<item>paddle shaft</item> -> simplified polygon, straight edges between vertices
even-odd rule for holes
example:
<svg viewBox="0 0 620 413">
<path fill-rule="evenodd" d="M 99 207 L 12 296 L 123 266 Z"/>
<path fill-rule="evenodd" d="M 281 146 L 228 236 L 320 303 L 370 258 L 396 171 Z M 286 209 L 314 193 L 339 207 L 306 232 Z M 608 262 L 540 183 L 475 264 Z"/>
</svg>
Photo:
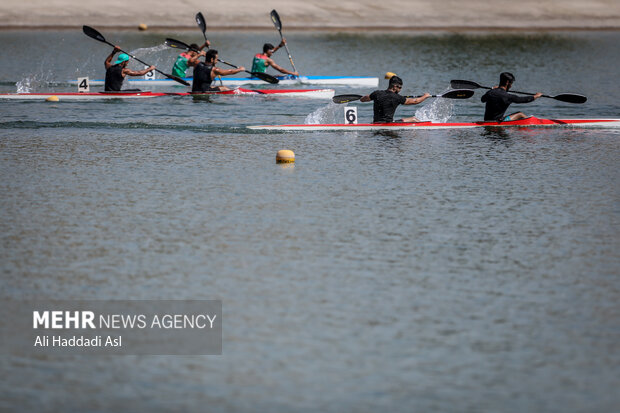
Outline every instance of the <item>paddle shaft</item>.
<svg viewBox="0 0 620 413">
<path fill-rule="evenodd" d="M 202 32 L 206 43 L 208 39 L 207 40 L 206 31 L 206 21 L 203 16 L 201 12 L 198 12 L 196 16 L 196 20 L 198 25 Z M 223 60 L 218 57 L 218 61 L 222 62 L 222 63 L 234 68 L 238 68 L 238 66 L 234 65 Z M 189 50 L 192 49 L 189 45 L 182 43 L 184 42 L 177 41 L 177 42 L 185 47 Z M 207 44 L 207 49 L 211 48 Z M 247 73 L 252 73 L 250 72 L 246 70 Z"/>
<path fill-rule="evenodd" d="M 271 12 L 272 21 L 273 21 L 275 26 L 279 33 L 282 41 L 284 40 L 283 37 L 281 30 L 282 24 L 281 26 L 281 21 L 278 14 L 275 9 Z M 286 49 L 289 60 L 292 66 L 294 71 L 297 72 L 297 70 L 295 66 L 291 55 L 287 45 L 288 44 L 284 43 L 285 49 Z"/>
<path fill-rule="evenodd" d="M 278 79 L 272 76 L 265 73 L 260 73 L 244 70 L 245 72 L 250 74 L 261 79 L 262 80 L 272 84 L 276 84 L 280 81 Z M 206 29 L 206 21 L 202 13 L 198 12 L 195 17 L 197 23 L 203 34 L 206 43 L 207 42 Z M 218 57 L 218 61 L 222 62 L 224 64 L 234 68 L 238 68 L 238 66 L 234 65 L 223 60 Z M 187 45 L 184 45 L 189 49 L 191 48 Z M 178 42 L 182 44 L 182 42 Z M 209 46 L 206 47 L 209 48 Z"/>
<path fill-rule="evenodd" d="M 284 43 L 285 49 L 287 53 L 289 60 L 292 66 L 294 71 L 297 72 L 297 70 L 295 66 L 290 52 L 286 43 Z M 278 30 L 281 37 L 281 40 L 283 40 L 283 36 L 281 30 Z"/>
<path fill-rule="evenodd" d="M 533 96 L 536 95 L 535 93 L 510 90 L 511 93 L 521 94 Z M 478 88 L 487 89 L 487 90 L 491 90 L 494 88 L 485 86 L 479 85 L 478 84 Z M 550 98 L 554 98 L 553 96 L 545 95 L 543 93 L 542 97 Z"/>
<path fill-rule="evenodd" d="M 338 95 L 331 98 L 334 100 L 338 100 L 338 98 L 343 98 L 348 99 L 345 101 L 340 103 L 344 103 L 361 99 L 364 95 Z M 409 98 L 419 98 L 423 96 L 424 95 L 419 95 L 417 96 L 404 96 L 402 97 Z M 432 95 L 429 97 L 443 97 L 440 95 Z"/>
<path fill-rule="evenodd" d="M 564 93 L 559 95 L 553 96 L 543 94 L 542 97 L 549 98 L 569 103 L 584 103 L 588 100 L 586 96 L 570 93 Z M 451 80 L 451 86 L 455 88 L 468 88 L 470 89 L 481 88 L 490 90 L 494 88 L 484 86 L 472 81 L 462 80 Z M 522 94 L 532 96 L 536 93 L 518 91 L 510 90 L 509 92 L 518 94 Z"/>
<path fill-rule="evenodd" d="M 85 34 L 94 39 L 100 41 L 109 45 L 116 49 L 116 45 L 109 42 L 96 30 L 88 26 L 83 26 L 83 30 Z M 159 73 L 186 86 L 190 86 L 190 84 L 182 79 L 172 75 L 163 72 L 156 68 L 154 70 Z M 147 66 L 152 66 L 131 54 L 119 48 L 119 51 L 126 54 L 135 60 Z"/>
<path fill-rule="evenodd" d="M 472 96 L 475 93 L 471 90 L 465 90 L 457 89 L 438 95 L 431 95 L 430 97 L 436 98 L 461 99 L 466 99 Z M 335 103 L 345 103 L 361 99 L 364 96 L 353 94 L 348 94 L 346 95 L 338 95 L 333 97 L 332 100 Z M 425 95 L 419 95 L 417 96 L 403 96 L 406 98 L 420 98 Z"/>
<path fill-rule="evenodd" d="M 186 86 L 190 86 L 190 84 L 182 79 L 178 78 L 178 77 L 165 73 L 160 70 L 156 68 L 154 68 L 155 71 L 161 74 Z M 153 66 L 132 55 L 121 49 L 119 49 L 119 51 L 126 54 L 135 60 L 147 66 Z M 114 47 L 116 47 L 116 46 L 106 41 L 106 43 Z"/>
<path fill-rule="evenodd" d="M 170 38 L 166 39 L 168 46 L 170 46 L 176 48 L 183 48 L 197 52 L 200 52 L 200 50 L 195 49 L 183 42 L 173 39 Z M 229 66 L 236 68 L 238 68 L 238 67 L 221 59 L 218 56 L 218 61 Z M 205 41 L 207 40 L 205 35 Z M 207 46 L 207 49 L 209 49 L 209 46 Z"/>
</svg>

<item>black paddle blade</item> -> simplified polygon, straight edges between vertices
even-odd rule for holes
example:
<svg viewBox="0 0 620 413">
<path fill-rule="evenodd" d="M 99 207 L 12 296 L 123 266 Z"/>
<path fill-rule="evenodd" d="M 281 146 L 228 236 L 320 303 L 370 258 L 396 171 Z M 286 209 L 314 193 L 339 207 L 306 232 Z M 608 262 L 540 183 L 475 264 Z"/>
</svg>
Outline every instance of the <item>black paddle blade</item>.
<svg viewBox="0 0 620 413">
<path fill-rule="evenodd" d="M 201 29 L 204 35 L 206 32 L 206 21 L 202 13 L 200 12 L 198 12 L 195 17 L 197 23 L 200 29 Z"/>
<path fill-rule="evenodd" d="M 183 49 L 191 49 L 190 46 L 180 41 L 174 39 L 168 38 L 165 39 L 165 44 L 170 47 L 174 48 Z"/>
<path fill-rule="evenodd" d="M 102 42 L 107 43 L 106 39 L 99 32 L 93 28 L 89 26 L 84 25 L 83 28 L 83 32 L 88 36 L 94 39 Z"/>
<path fill-rule="evenodd" d="M 467 99 L 473 96 L 474 94 L 474 90 L 468 89 L 459 89 L 455 90 L 452 90 L 445 93 L 437 97 L 439 97 L 451 99 Z"/>
<path fill-rule="evenodd" d="M 333 97 L 332 100 L 334 103 L 340 104 L 358 100 L 362 98 L 362 95 L 354 94 L 346 94 L 342 95 L 338 95 Z"/>
<path fill-rule="evenodd" d="M 279 79 L 275 78 L 275 77 L 265 73 L 255 72 L 250 72 L 253 76 L 258 78 L 271 84 L 277 84 L 279 83 Z"/>
<path fill-rule="evenodd" d="M 461 80 L 451 80 L 450 84 L 453 89 L 474 89 L 484 87 L 473 81 Z"/>
<path fill-rule="evenodd" d="M 552 97 L 552 98 L 563 102 L 579 104 L 585 103 L 587 101 L 587 97 L 583 95 L 566 93 L 564 94 L 560 94 Z"/>
<path fill-rule="evenodd" d="M 280 18 L 276 10 L 275 9 L 271 11 L 271 18 L 274 25 L 278 31 L 281 31 L 282 26 Z"/>
</svg>

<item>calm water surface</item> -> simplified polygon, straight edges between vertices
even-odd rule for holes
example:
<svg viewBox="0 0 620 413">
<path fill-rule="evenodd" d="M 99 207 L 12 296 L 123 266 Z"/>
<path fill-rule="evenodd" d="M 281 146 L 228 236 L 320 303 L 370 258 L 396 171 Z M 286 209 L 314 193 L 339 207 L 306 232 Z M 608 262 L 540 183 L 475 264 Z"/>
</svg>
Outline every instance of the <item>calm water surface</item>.
<svg viewBox="0 0 620 413">
<path fill-rule="evenodd" d="M 480 130 L 335 133 L 269 133 L 248 131 L 245 125 L 342 121 L 342 107 L 320 100 L 217 97 L 205 101 L 171 97 L 158 100 L 74 103 L 0 102 L 0 261 L 2 298 L 113 299 L 222 299 L 224 308 L 223 356 L 1 357 L 0 410 L 28 411 L 407 412 L 610 412 L 618 409 L 620 380 L 620 133 L 612 130 Z M 537 34 L 393 34 L 286 33 L 296 65 L 302 73 L 380 76 L 391 70 L 405 79 L 404 94 L 441 93 L 452 79 L 467 79 L 493 86 L 504 69 L 517 75 L 516 90 L 584 93 L 590 100 L 580 106 L 544 99 L 517 108 L 542 117 L 620 117 L 617 46 L 620 32 Z M 73 90 L 65 81 L 80 76 L 103 77 L 103 61 L 111 49 L 77 32 L 37 32 L 1 31 L 0 90 Z M 168 71 L 176 53 L 160 45 L 166 36 L 197 43 L 199 31 L 147 33 L 103 31 L 106 38 Z M 222 33 L 208 36 L 225 60 L 248 66 L 264 41 L 277 42 L 277 33 Z M 429 119 L 472 120 L 482 118 L 481 91 L 472 99 L 455 103 L 437 101 L 399 109 L 398 115 L 416 114 Z M 293 149 L 298 160 L 293 167 L 273 162 L 278 149 Z M 357 103 L 361 119 L 371 119 L 372 106 Z M 367 93 L 368 89 L 338 88 L 336 93 Z M 285 53 L 275 59 L 288 68 Z"/>
</svg>

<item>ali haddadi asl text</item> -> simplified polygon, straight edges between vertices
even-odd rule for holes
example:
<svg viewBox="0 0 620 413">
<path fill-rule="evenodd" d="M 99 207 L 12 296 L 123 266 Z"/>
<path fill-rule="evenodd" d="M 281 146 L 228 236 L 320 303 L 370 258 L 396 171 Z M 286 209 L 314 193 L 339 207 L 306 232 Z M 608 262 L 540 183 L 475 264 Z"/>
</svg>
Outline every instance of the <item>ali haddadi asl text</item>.
<svg viewBox="0 0 620 413">
<path fill-rule="evenodd" d="M 122 347 L 122 336 L 108 336 L 104 339 L 99 335 L 91 338 L 87 338 L 83 336 L 73 336 L 69 338 L 65 338 L 61 336 L 50 336 L 44 335 L 42 336 L 37 336 L 35 340 L 34 347 L 111 347 Z"/>
</svg>

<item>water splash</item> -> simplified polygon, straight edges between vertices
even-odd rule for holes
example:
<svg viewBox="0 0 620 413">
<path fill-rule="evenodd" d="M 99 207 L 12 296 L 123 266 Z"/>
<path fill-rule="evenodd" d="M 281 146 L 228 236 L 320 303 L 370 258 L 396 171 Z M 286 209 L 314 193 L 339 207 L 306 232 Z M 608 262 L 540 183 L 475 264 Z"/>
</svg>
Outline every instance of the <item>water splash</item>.
<svg viewBox="0 0 620 413">
<path fill-rule="evenodd" d="M 342 123 L 335 120 L 337 116 L 342 113 L 343 106 L 331 102 L 325 106 L 319 108 L 313 112 L 308 115 L 305 119 L 304 124 L 327 124 Z"/>
<path fill-rule="evenodd" d="M 139 48 L 131 51 L 130 53 L 134 56 L 148 63 L 159 67 L 159 66 L 168 64 L 172 65 L 168 56 L 164 56 L 159 52 L 172 50 L 164 44 L 154 46 L 145 48 Z M 143 64 L 132 59 L 130 59 L 130 66 L 134 67 L 139 67 L 140 71 L 144 66 Z"/>
<path fill-rule="evenodd" d="M 47 88 L 52 83 L 53 75 L 50 69 L 46 72 L 42 72 L 37 74 L 27 76 L 15 83 L 17 93 L 29 93 L 37 90 L 41 90 Z"/>
<path fill-rule="evenodd" d="M 455 114 L 453 102 L 449 99 L 435 98 L 430 104 L 426 105 L 415 111 L 415 117 L 421 121 L 442 122 L 446 122 Z"/>
<path fill-rule="evenodd" d="M 27 78 L 21 80 L 17 82 L 16 83 L 16 92 L 19 93 L 28 93 L 32 91 L 33 89 L 31 85 L 31 80 L 28 76 Z"/>
</svg>

